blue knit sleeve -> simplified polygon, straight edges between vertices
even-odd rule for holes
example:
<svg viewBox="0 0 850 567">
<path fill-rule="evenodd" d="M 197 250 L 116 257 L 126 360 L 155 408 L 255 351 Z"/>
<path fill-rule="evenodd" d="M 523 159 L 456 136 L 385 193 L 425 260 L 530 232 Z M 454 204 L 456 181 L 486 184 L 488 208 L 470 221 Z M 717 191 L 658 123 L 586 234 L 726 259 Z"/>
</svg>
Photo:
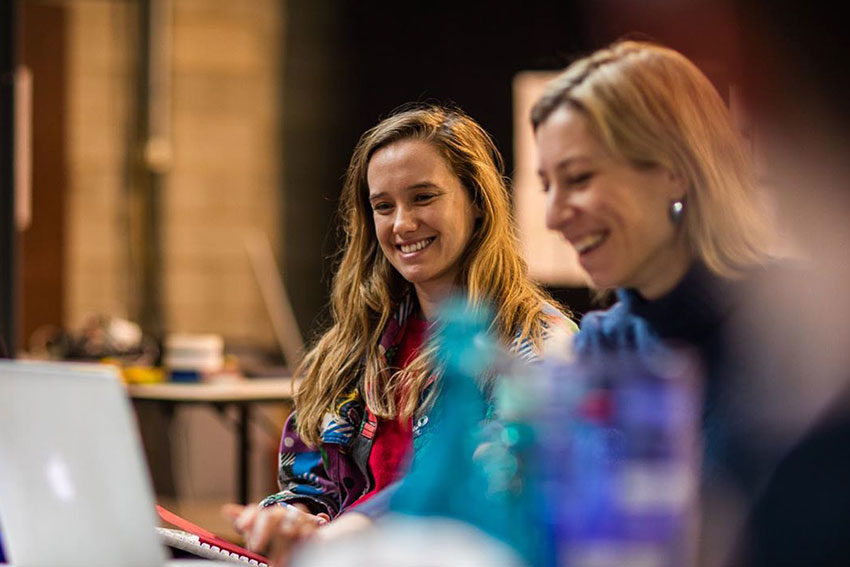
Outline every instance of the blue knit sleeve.
<svg viewBox="0 0 850 567">
<path fill-rule="evenodd" d="M 648 354 L 660 346 L 658 339 L 645 320 L 630 313 L 626 304 L 619 302 L 606 311 L 599 311 L 587 313 L 582 319 L 580 329 L 573 341 L 574 352 L 580 356 L 590 356 L 615 351 L 627 351 Z"/>
</svg>

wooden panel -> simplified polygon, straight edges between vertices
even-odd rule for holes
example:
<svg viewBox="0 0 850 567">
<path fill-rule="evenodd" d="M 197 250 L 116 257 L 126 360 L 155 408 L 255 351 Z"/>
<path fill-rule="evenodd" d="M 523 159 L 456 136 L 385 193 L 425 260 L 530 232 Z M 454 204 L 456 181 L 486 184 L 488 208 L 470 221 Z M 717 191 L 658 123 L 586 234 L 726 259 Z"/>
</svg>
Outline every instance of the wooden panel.
<svg viewBox="0 0 850 567">
<path fill-rule="evenodd" d="M 45 324 L 61 325 L 63 312 L 63 285 L 65 274 L 63 261 L 65 192 L 66 182 L 65 126 L 63 109 L 66 84 L 65 51 L 65 7 L 60 4 L 41 2 L 21 2 L 21 62 L 30 68 L 33 77 L 32 154 L 32 224 L 21 235 L 21 300 L 20 343 L 23 348 L 28 348 L 28 341 L 34 330 Z"/>
</svg>

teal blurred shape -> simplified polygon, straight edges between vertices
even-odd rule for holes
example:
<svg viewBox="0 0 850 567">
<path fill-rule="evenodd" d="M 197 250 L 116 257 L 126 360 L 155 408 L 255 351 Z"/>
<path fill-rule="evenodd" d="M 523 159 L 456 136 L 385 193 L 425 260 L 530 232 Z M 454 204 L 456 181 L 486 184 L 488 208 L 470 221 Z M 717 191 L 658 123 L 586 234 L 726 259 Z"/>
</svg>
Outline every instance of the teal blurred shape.
<svg viewBox="0 0 850 567">
<path fill-rule="evenodd" d="M 486 306 L 470 306 L 465 300 L 454 298 L 444 304 L 439 311 L 433 338 L 437 347 L 438 388 L 430 415 L 428 438 L 422 442 L 409 472 L 391 501 L 391 511 L 412 516 L 449 518 L 466 522 L 514 548 L 527 565 L 543 565 L 547 547 L 538 518 L 537 494 L 528 471 L 525 453 L 533 446 L 532 428 L 523 423 L 486 422 L 491 404 L 480 388 L 500 355 L 498 342 L 489 331 L 493 320 L 492 311 Z"/>
</svg>

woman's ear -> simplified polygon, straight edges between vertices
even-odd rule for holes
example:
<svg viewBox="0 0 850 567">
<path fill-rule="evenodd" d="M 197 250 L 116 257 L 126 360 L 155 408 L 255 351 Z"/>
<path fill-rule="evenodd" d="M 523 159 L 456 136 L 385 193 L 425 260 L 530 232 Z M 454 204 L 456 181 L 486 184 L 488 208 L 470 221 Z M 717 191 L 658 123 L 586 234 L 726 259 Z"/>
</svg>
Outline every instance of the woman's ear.
<svg viewBox="0 0 850 567">
<path fill-rule="evenodd" d="M 681 174 L 671 169 L 666 169 L 666 176 L 668 183 L 668 196 L 670 200 L 682 200 L 686 198 L 688 193 L 688 183 L 685 177 Z"/>
<path fill-rule="evenodd" d="M 471 200 L 472 205 L 474 214 L 474 219 L 479 222 L 484 216 L 483 208 L 480 202 L 476 199 L 473 193 Z"/>
</svg>

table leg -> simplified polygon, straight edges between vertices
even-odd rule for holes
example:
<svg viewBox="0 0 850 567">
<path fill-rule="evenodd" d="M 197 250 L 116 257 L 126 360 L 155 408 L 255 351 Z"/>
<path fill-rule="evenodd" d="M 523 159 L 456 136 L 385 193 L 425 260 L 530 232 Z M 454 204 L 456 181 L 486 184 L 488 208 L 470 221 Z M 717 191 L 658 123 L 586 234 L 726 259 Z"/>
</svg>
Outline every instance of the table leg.
<svg viewBox="0 0 850 567">
<path fill-rule="evenodd" d="M 151 475 L 155 492 L 157 496 L 175 499 L 177 494 L 174 468 L 173 443 L 175 404 L 166 402 L 143 400 L 133 400 L 133 404 L 136 411 L 138 425 L 144 448 L 146 461 Z"/>
<path fill-rule="evenodd" d="M 251 409 L 249 404 L 239 404 L 238 442 L 239 446 L 238 471 L 237 477 L 239 501 L 243 504 L 247 504 L 249 499 L 249 488 L 251 468 L 250 465 L 250 449 L 249 426 Z"/>
</svg>

